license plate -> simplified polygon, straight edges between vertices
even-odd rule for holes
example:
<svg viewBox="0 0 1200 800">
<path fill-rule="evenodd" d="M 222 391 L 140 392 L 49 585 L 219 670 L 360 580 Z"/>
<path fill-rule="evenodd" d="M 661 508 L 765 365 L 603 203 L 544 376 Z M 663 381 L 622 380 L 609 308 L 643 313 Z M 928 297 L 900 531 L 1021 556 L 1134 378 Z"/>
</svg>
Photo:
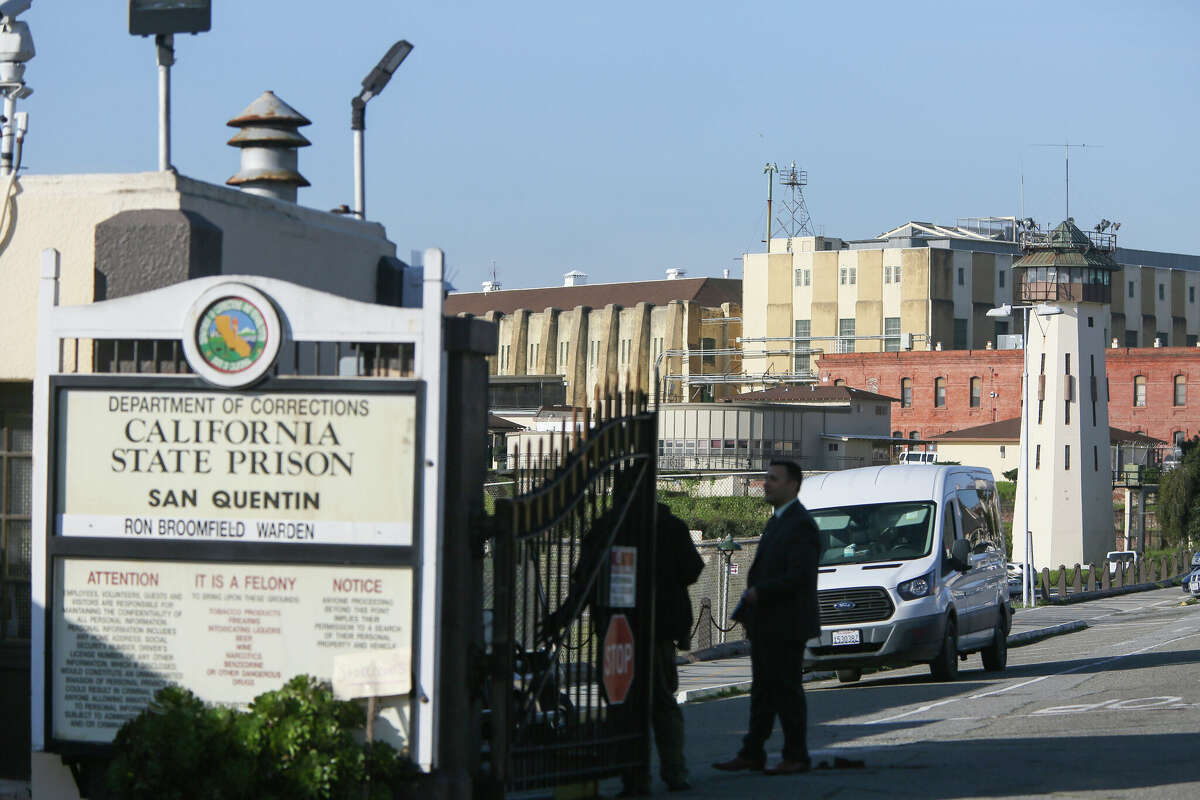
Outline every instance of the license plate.
<svg viewBox="0 0 1200 800">
<path fill-rule="evenodd" d="M 832 632 L 832 643 L 834 646 L 845 645 L 855 645 L 861 643 L 861 630 L 853 629 L 855 630 L 840 630 Z"/>
</svg>

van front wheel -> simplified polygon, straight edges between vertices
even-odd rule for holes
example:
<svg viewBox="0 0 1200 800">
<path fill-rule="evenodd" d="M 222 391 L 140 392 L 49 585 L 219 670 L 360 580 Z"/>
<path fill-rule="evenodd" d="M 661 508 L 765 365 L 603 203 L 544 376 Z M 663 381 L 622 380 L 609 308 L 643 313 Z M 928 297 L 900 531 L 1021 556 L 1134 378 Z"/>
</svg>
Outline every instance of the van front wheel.
<svg viewBox="0 0 1200 800">
<path fill-rule="evenodd" d="M 941 649 L 930 665 L 931 674 L 934 679 L 940 681 L 953 681 L 957 678 L 958 668 L 957 636 L 956 625 L 954 617 L 949 617 L 946 623 L 945 634 Z"/>
<path fill-rule="evenodd" d="M 1006 667 L 1008 650 L 1003 613 L 997 624 L 995 629 L 993 643 L 982 649 L 982 661 L 985 670 L 993 672 L 1003 671 Z"/>
<path fill-rule="evenodd" d="M 851 683 L 859 681 L 862 675 L 861 670 L 856 668 L 848 668 L 846 669 L 840 669 L 836 670 L 836 675 L 839 682 L 844 683 Z"/>
</svg>

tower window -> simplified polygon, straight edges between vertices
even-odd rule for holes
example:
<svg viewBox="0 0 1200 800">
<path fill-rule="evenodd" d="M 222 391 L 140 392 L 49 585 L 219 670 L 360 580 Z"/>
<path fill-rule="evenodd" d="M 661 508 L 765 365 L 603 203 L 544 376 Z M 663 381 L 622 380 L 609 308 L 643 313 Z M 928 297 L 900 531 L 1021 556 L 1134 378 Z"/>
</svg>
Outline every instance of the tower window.
<svg viewBox="0 0 1200 800">
<path fill-rule="evenodd" d="M 1146 395 L 1147 385 L 1145 376 L 1137 375 L 1134 379 L 1134 394 L 1133 405 L 1136 407 L 1144 407 L 1148 404 Z"/>
</svg>

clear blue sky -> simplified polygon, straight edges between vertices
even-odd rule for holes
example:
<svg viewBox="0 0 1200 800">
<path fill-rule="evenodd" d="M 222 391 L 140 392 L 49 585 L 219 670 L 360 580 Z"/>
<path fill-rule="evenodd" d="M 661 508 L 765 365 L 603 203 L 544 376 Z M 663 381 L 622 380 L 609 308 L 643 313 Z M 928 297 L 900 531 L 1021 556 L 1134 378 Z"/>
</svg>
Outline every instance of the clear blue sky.
<svg viewBox="0 0 1200 800">
<path fill-rule="evenodd" d="M 569 269 L 582 269 L 593 282 L 660 278 L 667 267 L 683 267 L 691 275 L 740 274 L 740 253 L 761 250 L 765 224 L 764 161 L 795 162 L 810 174 L 806 196 L 815 225 L 828 235 L 865 239 L 912 218 L 951 224 L 960 216 L 1017 215 L 1022 168 L 1026 216 L 1056 221 L 1063 217 L 1063 151 L 1030 145 L 1065 140 L 1097 145 L 1071 154 L 1072 215 L 1088 228 L 1102 217 L 1122 221 L 1121 245 L 1200 254 L 1200 169 L 1197 165 L 1200 3 L 1188 2 L 921 3 L 683 2 L 401 2 L 397 0 L 214 0 L 212 31 L 178 39 L 174 84 L 174 163 L 185 175 L 221 184 L 238 169 L 225 122 L 269 88 L 312 120 L 300 168 L 314 186 L 300 191 L 301 204 L 326 209 L 353 201 L 349 100 L 365 74 L 396 39 L 408 38 L 416 48 L 367 113 L 367 208 L 406 257 L 411 248 L 442 247 L 458 289 L 477 290 L 494 261 L 505 288 L 557 285 Z M 24 164 L 33 173 L 130 172 L 156 167 L 156 73 L 153 42 L 127 34 L 127 0 L 36 0 L 27 14 L 38 52 L 25 77 L 36 93 L 21 105 L 31 115 Z"/>
</svg>

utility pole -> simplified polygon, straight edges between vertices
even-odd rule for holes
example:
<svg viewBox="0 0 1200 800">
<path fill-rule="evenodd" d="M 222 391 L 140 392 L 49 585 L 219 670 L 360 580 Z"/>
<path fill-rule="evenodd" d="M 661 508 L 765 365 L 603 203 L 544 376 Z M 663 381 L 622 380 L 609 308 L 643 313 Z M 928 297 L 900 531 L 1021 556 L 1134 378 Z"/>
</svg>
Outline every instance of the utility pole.
<svg viewBox="0 0 1200 800">
<path fill-rule="evenodd" d="M 772 214 L 773 188 L 773 174 L 778 171 L 777 165 L 771 162 L 767 162 L 763 170 L 764 174 L 768 175 L 767 221 L 766 236 L 766 251 L 769 255 L 770 249 Z"/>
</svg>

